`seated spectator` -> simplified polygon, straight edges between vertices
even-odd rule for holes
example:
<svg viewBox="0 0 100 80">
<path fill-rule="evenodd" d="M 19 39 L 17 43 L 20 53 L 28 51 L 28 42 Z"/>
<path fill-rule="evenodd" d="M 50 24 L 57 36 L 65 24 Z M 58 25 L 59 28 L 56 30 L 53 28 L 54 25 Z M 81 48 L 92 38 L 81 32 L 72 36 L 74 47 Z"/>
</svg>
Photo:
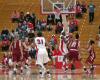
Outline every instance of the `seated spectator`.
<svg viewBox="0 0 100 80">
<path fill-rule="evenodd" d="M 36 20 L 36 16 L 33 12 L 31 18 L 32 16 L 32 20 L 33 26 L 35 26 Z"/>
<path fill-rule="evenodd" d="M 34 25 L 30 22 L 27 23 L 29 29 L 32 30 L 34 30 Z"/>
<path fill-rule="evenodd" d="M 13 23 L 18 22 L 19 22 L 19 14 L 16 10 L 12 13 L 11 18 L 11 19 Z"/>
<path fill-rule="evenodd" d="M 75 28 L 75 31 L 78 31 L 78 20 L 74 18 L 73 19 L 74 24 Z"/>
<path fill-rule="evenodd" d="M 2 35 L 0 33 L 0 41 L 2 41 Z"/>
<path fill-rule="evenodd" d="M 80 2 L 78 1 L 76 1 L 76 6 L 81 6 Z"/>
<path fill-rule="evenodd" d="M 5 37 L 9 38 L 9 31 L 5 26 L 4 28 L 1 32 L 1 34 L 3 37 L 7 36 Z"/>
<path fill-rule="evenodd" d="M 47 30 L 50 31 L 52 30 L 52 24 L 48 24 L 50 25 L 47 25 Z"/>
<path fill-rule="evenodd" d="M 19 21 L 20 22 L 22 23 L 25 19 L 25 17 L 24 12 L 20 12 Z"/>
<path fill-rule="evenodd" d="M 82 12 L 82 13 L 86 13 L 87 11 L 87 7 L 85 1 L 83 1 L 81 6 Z"/>
<path fill-rule="evenodd" d="M 36 30 L 40 30 L 41 32 L 42 29 L 41 24 L 41 20 L 38 19 L 36 23 Z"/>
<path fill-rule="evenodd" d="M 62 16 L 60 12 L 58 10 L 55 14 L 55 20 L 56 24 L 59 22 L 63 23 L 62 22 Z"/>
<path fill-rule="evenodd" d="M 10 41 L 13 41 L 15 36 L 15 31 L 13 29 L 10 33 Z"/>
<path fill-rule="evenodd" d="M 48 14 L 47 19 L 47 25 L 52 24 L 53 26 L 54 22 L 54 16 L 55 18 L 54 14 Z"/>
<path fill-rule="evenodd" d="M 63 24 L 60 22 L 58 22 L 56 26 L 55 33 L 58 34 L 56 33 L 61 33 L 61 32 L 63 29 Z"/>
<path fill-rule="evenodd" d="M 76 6 L 76 18 L 82 18 L 82 11 L 81 6 Z"/>
<path fill-rule="evenodd" d="M 2 41 L 2 51 L 8 51 L 9 49 L 10 41 L 5 37 Z"/>
<path fill-rule="evenodd" d="M 72 18 L 69 22 L 69 32 L 72 33 L 75 31 L 75 25 L 73 20 Z"/>
<path fill-rule="evenodd" d="M 2 34 L 9 35 L 9 31 L 5 26 L 1 33 L 2 36 Z"/>
<path fill-rule="evenodd" d="M 27 12 L 24 18 L 25 18 L 25 21 L 30 22 L 32 22 L 32 17 L 30 13 L 28 12 Z"/>
<path fill-rule="evenodd" d="M 47 22 L 43 19 L 41 22 L 42 31 L 43 30 L 47 29 L 46 28 Z"/>
<path fill-rule="evenodd" d="M 74 6 L 70 6 L 69 8 L 68 6 L 68 11 L 71 12 L 75 11 L 75 7 Z"/>
</svg>

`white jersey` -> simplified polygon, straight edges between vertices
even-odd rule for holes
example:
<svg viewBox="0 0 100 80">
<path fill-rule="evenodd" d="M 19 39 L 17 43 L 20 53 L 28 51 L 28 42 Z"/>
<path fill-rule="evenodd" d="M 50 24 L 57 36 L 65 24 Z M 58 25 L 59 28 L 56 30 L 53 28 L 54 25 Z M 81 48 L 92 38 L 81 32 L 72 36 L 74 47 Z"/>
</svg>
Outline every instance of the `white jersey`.
<svg viewBox="0 0 100 80">
<path fill-rule="evenodd" d="M 45 43 L 45 38 L 43 37 L 36 37 L 35 39 L 35 43 L 38 49 L 39 49 L 43 48 L 42 49 L 47 47 L 45 45 L 46 41 Z"/>
<path fill-rule="evenodd" d="M 64 40 L 65 38 L 67 42 L 68 39 L 65 35 L 63 40 L 62 38 L 62 34 L 60 37 L 60 41 L 59 50 L 63 53 L 61 54 L 66 55 L 68 52 L 67 44 Z"/>
<path fill-rule="evenodd" d="M 48 55 L 45 44 L 46 42 L 44 37 L 36 37 L 35 39 L 35 43 L 38 50 L 37 53 L 36 65 L 37 64 L 41 65 L 48 62 L 49 61 L 51 60 L 49 59 Z"/>
</svg>

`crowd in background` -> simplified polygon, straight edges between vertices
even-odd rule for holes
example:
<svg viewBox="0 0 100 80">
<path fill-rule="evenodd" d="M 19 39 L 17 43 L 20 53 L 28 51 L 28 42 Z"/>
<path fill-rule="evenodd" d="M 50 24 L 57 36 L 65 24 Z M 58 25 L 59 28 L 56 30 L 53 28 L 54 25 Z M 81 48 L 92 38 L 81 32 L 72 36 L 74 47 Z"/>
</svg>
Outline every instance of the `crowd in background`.
<svg viewBox="0 0 100 80">
<path fill-rule="evenodd" d="M 15 10 L 12 14 L 11 17 L 12 24 L 13 23 L 17 23 L 17 25 L 15 29 L 10 32 L 8 28 L 7 30 L 7 26 L 6 28 L 5 26 L 0 35 L 0 41 L 2 42 L 1 47 L 2 47 L 2 51 L 7 50 L 8 50 L 9 46 L 11 42 L 12 41 L 13 41 L 15 35 L 17 34 L 19 35 L 19 39 L 25 39 L 23 38 L 27 37 L 31 39 L 35 37 L 35 32 L 38 31 L 52 31 L 54 28 L 55 34 L 60 34 L 63 29 L 64 26 L 62 22 L 63 22 L 62 17 L 62 15 L 61 14 L 57 15 L 59 14 L 49 14 L 47 15 L 47 19 L 45 20 L 46 19 L 42 19 L 42 20 L 38 18 L 35 14 L 35 13 L 26 12 L 26 13 L 22 11 L 23 12 L 19 12 Z M 69 28 L 69 32 L 72 33 L 76 31 L 78 31 L 79 23 L 78 19 L 81 18 L 83 17 L 81 16 L 85 15 L 83 14 L 87 12 L 87 6 L 88 8 L 90 5 L 88 6 L 87 5 L 85 1 L 81 2 L 81 4 L 78 0 L 76 3 L 76 14 L 69 19 L 68 20 Z M 57 42 L 57 38 L 55 41 L 56 36 L 54 34 L 51 38 L 51 43 L 53 44 Z M 70 15 L 70 14 L 66 16 L 66 20 Z M 92 5 L 94 4 L 90 4 Z"/>
</svg>

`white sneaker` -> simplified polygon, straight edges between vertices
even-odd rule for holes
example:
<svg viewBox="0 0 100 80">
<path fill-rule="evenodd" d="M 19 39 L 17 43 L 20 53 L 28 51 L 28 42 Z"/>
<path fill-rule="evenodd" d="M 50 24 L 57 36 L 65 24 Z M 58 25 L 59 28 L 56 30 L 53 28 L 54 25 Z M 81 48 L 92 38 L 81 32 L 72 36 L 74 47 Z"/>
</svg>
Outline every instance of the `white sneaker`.
<svg viewBox="0 0 100 80">
<path fill-rule="evenodd" d="M 40 77 L 42 78 L 46 77 L 45 76 L 46 71 L 43 71 Z"/>
<path fill-rule="evenodd" d="M 49 72 L 47 75 L 48 78 L 51 78 L 51 74 Z"/>
</svg>

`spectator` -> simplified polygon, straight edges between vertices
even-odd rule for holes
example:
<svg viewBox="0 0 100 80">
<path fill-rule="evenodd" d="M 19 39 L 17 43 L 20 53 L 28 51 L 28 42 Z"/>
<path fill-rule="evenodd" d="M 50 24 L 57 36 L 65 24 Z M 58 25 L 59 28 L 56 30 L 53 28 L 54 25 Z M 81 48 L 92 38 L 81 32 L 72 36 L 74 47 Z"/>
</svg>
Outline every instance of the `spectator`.
<svg viewBox="0 0 100 80">
<path fill-rule="evenodd" d="M 50 25 L 47 25 L 47 30 L 50 31 L 52 30 L 52 24 L 48 24 Z"/>
<path fill-rule="evenodd" d="M 34 30 L 34 25 L 30 22 L 27 23 L 29 30 Z"/>
<path fill-rule="evenodd" d="M 81 6 L 76 6 L 76 18 L 82 18 L 82 11 Z"/>
<path fill-rule="evenodd" d="M 12 13 L 11 18 L 11 19 L 13 23 L 18 22 L 19 22 L 19 14 L 16 10 Z"/>
<path fill-rule="evenodd" d="M 76 6 L 81 6 L 80 2 L 78 1 L 76 1 Z"/>
<path fill-rule="evenodd" d="M 78 31 L 78 20 L 74 18 L 73 19 L 74 24 L 75 28 L 75 31 Z"/>
<path fill-rule="evenodd" d="M 42 31 L 43 30 L 47 29 L 46 28 L 47 22 L 43 19 L 41 22 Z"/>
<path fill-rule="evenodd" d="M 55 20 L 56 24 L 59 22 L 63 23 L 62 22 L 62 16 L 60 12 L 56 12 L 55 16 Z"/>
<path fill-rule="evenodd" d="M 48 14 L 47 19 L 47 25 L 52 24 L 53 26 L 54 22 L 54 16 L 55 18 L 54 14 Z"/>
<path fill-rule="evenodd" d="M 13 41 L 15 36 L 15 33 L 13 29 L 10 33 L 10 41 Z"/>
<path fill-rule="evenodd" d="M 81 6 L 82 12 L 82 13 L 86 13 L 87 11 L 87 7 L 85 1 L 83 1 Z"/>
<path fill-rule="evenodd" d="M 92 1 L 88 6 L 89 10 L 89 23 L 91 24 L 94 20 L 94 18 L 95 6 Z"/>
<path fill-rule="evenodd" d="M 32 18 L 30 13 L 28 11 L 25 16 L 25 21 L 30 22 L 32 22 Z"/>
<path fill-rule="evenodd" d="M 56 26 L 55 33 L 58 34 L 56 33 L 61 33 L 61 32 L 63 29 L 63 24 L 60 22 L 58 22 Z"/>
<path fill-rule="evenodd" d="M 36 16 L 33 12 L 31 18 L 32 16 L 32 22 L 35 27 L 36 20 Z"/>
<path fill-rule="evenodd" d="M 74 20 L 72 18 L 69 22 L 69 32 L 72 33 L 75 31 L 75 27 Z"/>
<path fill-rule="evenodd" d="M 1 35 L 6 34 L 4 35 L 9 35 L 9 31 L 5 26 L 1 33 Z"/>
<path fill-rule="evenodd" d="M 2 41 L 2 51 L 8 51 L 9 49 L 10 41 L 5 37 Z"/>
<path fill-rule="evenodd" d="M 1 34 L 3 37 L 4 39 L 4 37 L 9 38 L 9 31 L 5 26 L 4 28 L 1 33 Z"/>
<path fill-rule="evenodd" d="M 41 31 L 42 30 L 41 25 L 41 20 L 38 19 L 36 23 L 36 30 L 40 30 Z"/>
<path fill-rule="evenodd" d="M 26 19 L 25 18 L 24 12 L 20 12 L 19 22 L 23 23 L 22 22 Z"/>
</svg>

